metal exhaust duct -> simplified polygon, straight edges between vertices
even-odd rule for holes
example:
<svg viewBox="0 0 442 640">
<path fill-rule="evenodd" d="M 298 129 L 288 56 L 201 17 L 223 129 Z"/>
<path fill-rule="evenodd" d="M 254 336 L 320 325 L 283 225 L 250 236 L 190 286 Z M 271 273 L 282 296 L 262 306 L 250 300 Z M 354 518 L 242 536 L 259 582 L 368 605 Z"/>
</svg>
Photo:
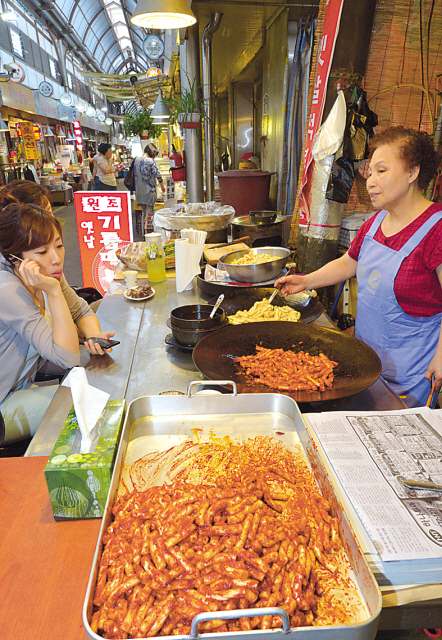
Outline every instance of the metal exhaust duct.
<svg viewBox="0 0 442 640">
<path fill-rule="evenodd" d="M 203 95 L 205 108 L 208 119 L 205 126 L 205 165 L 206 187 L 206 201 L 212 201 L 214 197 L 214 162 L 213 139 L 213 103 L 212 80 L 212 67 L 211 44 L 213 34 L 218 30 L 223 13 L 212 13 L 210 22 L 205 27 L 202 38 L 202 63 L 203 85 Z"/>
</svg>

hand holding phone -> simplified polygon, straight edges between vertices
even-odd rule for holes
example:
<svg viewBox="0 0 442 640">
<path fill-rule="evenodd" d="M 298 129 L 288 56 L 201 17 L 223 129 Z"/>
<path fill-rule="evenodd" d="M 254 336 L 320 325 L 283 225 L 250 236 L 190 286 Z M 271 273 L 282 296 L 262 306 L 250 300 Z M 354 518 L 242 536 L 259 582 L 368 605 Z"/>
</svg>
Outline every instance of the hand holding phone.
<svg viewBox="0 0 442 640">
<path fill-rule="evenodd" d="M 101 338 L 91 337 L 89 338 L 84 340 L 83 344 L 84 343 L 88 342 L 90 340 L 97 344 L 104 349 L 108 349 L 112 348 L 117 345 L 121 342 L 117 340 L 106 340 Z"/>
</svg>

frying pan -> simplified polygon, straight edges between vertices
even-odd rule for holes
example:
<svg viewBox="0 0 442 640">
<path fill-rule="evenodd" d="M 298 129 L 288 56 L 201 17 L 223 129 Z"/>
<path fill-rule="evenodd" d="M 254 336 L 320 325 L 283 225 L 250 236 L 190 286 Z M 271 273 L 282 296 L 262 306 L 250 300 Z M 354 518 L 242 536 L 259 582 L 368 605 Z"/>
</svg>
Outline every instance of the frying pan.
<svg viewBox="0 0 442 640">
<path fill-rule="evenodd" d="M 249 310 L 255 302 L 262 300 L 264 298 L 269 298 L 274 291 L 274 288 L 262 288 L 253 288 L 241 289 L 232 293 L 226 293 L 221 306 L 227 316 L 235 314 L 239 310 Z M 305 323 L 310 323 L 317 319 L 322 314 L 324 310 L 323 306 L 317 297 L 311 298 L 308 304 L 304 306 L 295 303 L 291 301 L 291 296 L 285 297 L 278 292 L 273 301 L 274 306 L 288 306 L 299 312 L 301 316 L 299 321 Z M 207 304 L 214 305 L 218 296 L 214 296 Z"/>
<path fill-rule="evenodd" d="M 211 380 L 235 380 L 239 393 L 282 393 L 291 397 L 298 402 L 314 402 L 334 399 L 353 395 L 371 386 L 381 374 L 381 362 L 376 353 L 366 344 L 355 338 L 334 330 L 298 323 L 276 321 L 238 325 L 229 325 L 211 335 L 204 337 L 196 346 L 193 352 L 193 360 L 198 370 Z M 257 344 L 270 349 L 282 348 L 295 351 L 304 350 L 315 356 L 321 352 L 340 365 L 334 369 L 335 378 L 332 388 L 325 391 L 281 391 L 257 384 L 243 373 L 234 361 L 236 357 L 255 354 Z"/>
</svg>

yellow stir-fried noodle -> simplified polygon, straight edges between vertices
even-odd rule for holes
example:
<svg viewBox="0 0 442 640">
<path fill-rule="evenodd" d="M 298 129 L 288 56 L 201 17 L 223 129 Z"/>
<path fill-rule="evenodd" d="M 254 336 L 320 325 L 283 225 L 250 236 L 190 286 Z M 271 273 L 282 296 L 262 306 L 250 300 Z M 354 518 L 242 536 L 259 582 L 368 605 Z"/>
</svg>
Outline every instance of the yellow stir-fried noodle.
<svg viewBox="0 0 442 640">
<path fill-rule="evenodd" d="M 253 265 L 260 264 L 273 261 L 280 258 L 277 256 L 272 256 L 268 254 L 257 254 L 249 253 L 235 260 L 230 264 L 235 265 Z"/>
<path fill-rule="evenodd" d="M 301 314 L 297 311 L 288 306 L 283 306 L 281 307 L 271 304 L 267 298 L 264 298 L 263 300 L 255 302 L 253 306 L 247 311 L 241 310 L 234 314 L 235 315 L 228 316 L 229 323 L 233 325 L 256 322 L 267 321 L 287 321 L 298 322 Z"/>
</svg>

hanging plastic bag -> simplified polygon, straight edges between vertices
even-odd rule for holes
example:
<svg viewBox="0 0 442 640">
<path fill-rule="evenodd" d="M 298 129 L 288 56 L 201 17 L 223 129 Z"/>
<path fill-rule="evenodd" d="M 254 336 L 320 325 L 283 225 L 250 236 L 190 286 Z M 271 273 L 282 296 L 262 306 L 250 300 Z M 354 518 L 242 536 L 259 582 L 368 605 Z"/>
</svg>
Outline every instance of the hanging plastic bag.
<svg viewBox="0 0 442 640">
<path fill-rule="evenodd" d="M 373 127 L 378 124 L 378 118 L 376 113 L 371 110 L 368 105 L 366 92 L 362 91 L 359 97 L 355 89 L 355 95 L 352 103 L 347 110 L 347 118 L 344 137 L 343 155 L 348 158 L 354 160 L 362 160 L 368 158 L 368 141 L 370 137 L 374 135 Z"/>
<path fill-rule="evenodd" d="M 353 162 L 347 158 L 341 157 L 334 161 L 328 183 L 326 193 L 326 199 L 341 203 L 347 203 L 350 195 L 354 180 L 354 169 Z"/>
<path fill-rule="evenodd" d="M 333 106 L 326 120 L 316 133 L 312 149 L 313 158 L 316 162 L 324 159 L 336 153 L 342 144 L 346 123 L 347 106 L 344 94 L 342 90 L 340 90 Z"/>
</svg>

